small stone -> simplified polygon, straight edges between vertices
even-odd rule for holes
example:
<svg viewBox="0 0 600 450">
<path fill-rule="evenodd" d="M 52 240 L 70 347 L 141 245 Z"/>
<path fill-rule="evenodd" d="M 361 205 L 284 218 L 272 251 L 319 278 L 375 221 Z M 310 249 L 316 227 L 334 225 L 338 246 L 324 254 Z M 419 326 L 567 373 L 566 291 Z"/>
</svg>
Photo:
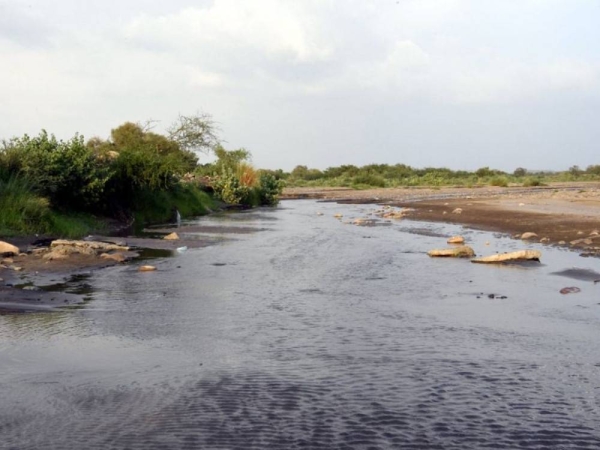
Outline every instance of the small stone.
<svg viewBox="0 0 600 450">
<path fill-rule="evenodd" d="M 578 230 L 577 235 L 582 235 L 585 233 L 583 231 L 579 231 Z"/>
<path fill-rule="evenodd" d="M 13 264 L 14 260 L 11 258 L 5 258 L 0 262 L 4 265 L 9 265 Z"/>
<path fill-rule="evenodd" d="M 138 271 L 143 272 L 157 271 L 155 266 L 147 265 L 143 265 L 138 268 Z"/>
<path fill-rule="evenodd" d="M 550 239 L 547 237 L 545 237 L 541 239 L 540 240 L 541 243 L 546 243 L 550 242 Z"/>
<path fill-rule="evenodd" d="M 447 243 L 452 244 L 462 244 L 466 241 L 465 240 L 462 236 L 453 236 L 447 240 Z"/>
<path fill-rule="evenodd" d="M 338 213 L 334 215 L 334 218 L 341 219 L 343 216 L 343 214 L 339 213 Z"/>
<path fill-rule="evenodd" d="M 162 239 L 166 240 L 178 240 L 180 239 L 177 233 L 174 232 L 167 235 Z"/>
<path fill-rule="evenodd" d="M 566 242 L 563 240 L 562 240 L 557 243 L 560 245 L 566 245 Z"/>
<path fill-rule="evenodd" d="M 566 288 L 562 288 L 560 291 L 561 294 L 566 294 L 577 293 L 581 292 L 581 289 L 577 287 L 564 287 Z"/>
<path fill-rule="evenodd" d="M 15 265 L 9 267 L 9 268 L 15 271 L 23 271 L 23 268 L 19 266 L 13 266 Z"/>
<path fill-rule="evenodd" d="M 589 235 L 590 236 L 600 236 L 600 232 L 597 230 L 592 230 Z"/>
<path fill-rule="evenodd" d="M 526 205 L 523 203 L 519 203 L 519 205 L 517 206 L 522 207 Z"/>
<path fill-rule="evenodd" d="M 462 208 L 457 208 L 452 211 L 453 214 L 462 214 L 463 210 Z"/>
<path fill-rule="evenodd" d="M 317 216 L 322 216 L 325 215 L 321 212 L 317 212 Z"/>
</svg>

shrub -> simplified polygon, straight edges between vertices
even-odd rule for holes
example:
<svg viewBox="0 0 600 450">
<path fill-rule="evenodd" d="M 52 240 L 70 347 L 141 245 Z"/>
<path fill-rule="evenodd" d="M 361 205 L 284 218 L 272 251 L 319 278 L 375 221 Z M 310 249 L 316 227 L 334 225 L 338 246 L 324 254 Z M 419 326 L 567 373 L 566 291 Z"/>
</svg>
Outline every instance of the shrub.
<svg viewBox="0 0 600 450">
<path fill-rule="evenodd" d="M 110 175 L 109 166 L 97 160 L 92 151 L 84 145 L 83 137 L 78 135 L 66 142 L 58 140 L 52 135 L 48 135 L 46 131 L 42 131 L 38 136 L 32 138 L 26 135 L 21 138 L 16 138 L 4 144 L 3 155 L 13 173 L 16 171 L 28 180 L 32 188 L 43 196 L 48 198 L 53 207 L 59 209 L 90 210 L 97 205 L 103 195 L 105 184 Z"/>
<path fill-rule="evenodd" d="M 494 176 L 490 181 L 490 186 L 507 187 L 508 185 L 508 180 L 506 177 L 502 176 Z"/>
<path fill-rule="evenodd" d="M 279 202 L 279 196 L 280 196 L 284 186 L 284 182 L 271 174 L 267 173 L 261 173 L 259 181 L 259 202 L 261 205 L 274 206 Z"/>
<path fill-rule="evenodd" d="M 241 184 L 239 179 L 230 169 L 224 169 L 219 176 L 214 179 L 213 186 L 216 197 L 226 203 L 240 205 L 238 204 L 243 204 L 243 200 L 248 198 L 251 188 L 248 187 Z"/>
<path fill-rule="evenodd" d="M 523 183 L 523 186 L 526 187 L 533 187 L 540 186 L 543 184 L 542 183 L 539 179 L 535 178 L 526 178 Z"/>
</svg>

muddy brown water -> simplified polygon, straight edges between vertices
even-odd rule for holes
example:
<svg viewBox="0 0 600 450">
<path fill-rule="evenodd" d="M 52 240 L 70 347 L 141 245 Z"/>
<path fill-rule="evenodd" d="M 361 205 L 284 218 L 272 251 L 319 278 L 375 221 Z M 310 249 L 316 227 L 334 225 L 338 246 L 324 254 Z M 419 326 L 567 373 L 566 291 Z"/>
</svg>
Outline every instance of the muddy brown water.
<svg viewBox="0 0 600 450">
<path fill-rule="evenodd" d="M 137 273 L 134 266 L 115 267 L 94 273 L 87 281 L 93 298 L 81 308 L 53 313 L 0 316 L 0 448 L 5 449 L 419 449 L 598 449 L 600 443 L 600 285 L 572 274 L 600 272 L 600 260 L 532 244 L 543 252 L 541 265 L 506 267 L 476 265 L 463 260 L 429 259 L 424 252 L 445 245 L 444 236 L 463 234 L 478 254 L 520 249 L 524 243 L 499 236 L 449 225 L 399 221 L 387 226 L 362 227 L 344 224 L 332 216 L 341 212 L 346 220 L 365 216 L 376 208 L 368 205 L 342 205 L 304 201 L 284 201 L 280 208 L 214 216 L 186 224 L 218 232 L 218 225 L 259 229 L 251 233 L 228 233 L 219 244 L 156 260 L 157 273 Z M 582 292 L 566 296 L 559 293 L 566 286 L 578 286 Z"/>
</svg>

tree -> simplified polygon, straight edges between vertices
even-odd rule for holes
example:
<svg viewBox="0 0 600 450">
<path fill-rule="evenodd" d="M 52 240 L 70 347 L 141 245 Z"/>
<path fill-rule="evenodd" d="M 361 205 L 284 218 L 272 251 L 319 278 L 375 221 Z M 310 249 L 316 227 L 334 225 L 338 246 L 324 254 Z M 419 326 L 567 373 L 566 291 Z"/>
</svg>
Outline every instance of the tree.
<svg viewBox="0 0 600 450">
<path fill-rule="evenodd" d="M 177 143 L 182 150 L 204 153 L 206 154 L 215 149 L 219 142 L 217 133 L 218 129 L 211 115 L 206 113 L 197 113 L 196 115 L 190 116 L 179 115 L 178 119 L 167 129 L 168 139 Z"/>
<path fill-rule="evenodd" d="M 527 169 L 520 167 L 519 167 L 514 170 L 513 175 L 516 177 L 522 177 L 527 175 Z"/>
<path fill-rule="evenodd" d="M 582 171 L 578 165 L 574 165 L 569 168 L 569 172 L 573 177 L 577 177 L 581 175 Z"/>
</svg>

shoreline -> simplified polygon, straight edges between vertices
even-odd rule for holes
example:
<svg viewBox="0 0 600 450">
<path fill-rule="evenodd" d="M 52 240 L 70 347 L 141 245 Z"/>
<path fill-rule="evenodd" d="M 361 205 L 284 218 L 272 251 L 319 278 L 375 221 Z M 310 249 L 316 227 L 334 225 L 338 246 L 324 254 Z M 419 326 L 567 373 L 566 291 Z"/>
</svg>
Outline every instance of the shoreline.
<svg viewBox="0 0 600 450">
<path fill-rule="evenodd" d="M 541 187 L 493 187 L 463 188 L 450 187 L 444 188 L 395 188 L 360 190 L 353 190 L 349 188 L 293 188 L 285 190 L 283 199 L 310 199 L 347 204 L 376 204 L 407 208 L 406 220 L 414 220 L 458 224 L 469 228 L 505 234 L 518 239 L 523 233 L 530 232 L 537 234 L 536 242 L 567 248 L 581 252 L 582 256 L 600 256 L 600 183 L 559 183 Z"/>
<path fill-rule="evenodd" d="M 351 190 L 347 188 L 302 188 L 288 189 L 281 199 L 309 199 L 347 204 L 371 204 L 386 205 L 405 209 L 404 220 L 451 223 L 469 228 L 505 234 L 517 239 L 525 232 L 537 233 L 535 241 L 580 252 L 581 256 L 600 257 L 600 183 L 578 184 L 563 184 L 531 188 L 440 188 Z M 46 261 L 42 258 L 43 252 L 35 251 L 31 244 L 33 237 L 6 240 L 26 251 L 11 259 L 12 270 L 7 264 L 0 266 L 0 314 L 20 312 L 59 311 L 65 307 L 83 304 L 87 298 L 84 293 L 71 293 L 85 290 L 85 279 L 97 270 L 121 264 L 142 265 L 146 260 L 172 256 L 179 248 L 200 248 L 220 242 L 205 236 L 201 238 L 186 237 L 184 229 L 164 227 L 150 230 L 154 237 L 125 237 L 89 236 L 93 240 L 116 243 L 131 246 L 134 253 L 125 262 L 99 258 L 95 256 L 75 254 L 64 260 Z M 177 240 L 169 241 L 159 238 L 171 232 L 179 232 L 183 235 Z M 244 233 L 258 230 L 224 228 L 224 233 Z M 204 227 L 208 233 L 215 232 L 215 226 Z M 64 286 L 60 290 L 54 286 Z"/>
</svg>

